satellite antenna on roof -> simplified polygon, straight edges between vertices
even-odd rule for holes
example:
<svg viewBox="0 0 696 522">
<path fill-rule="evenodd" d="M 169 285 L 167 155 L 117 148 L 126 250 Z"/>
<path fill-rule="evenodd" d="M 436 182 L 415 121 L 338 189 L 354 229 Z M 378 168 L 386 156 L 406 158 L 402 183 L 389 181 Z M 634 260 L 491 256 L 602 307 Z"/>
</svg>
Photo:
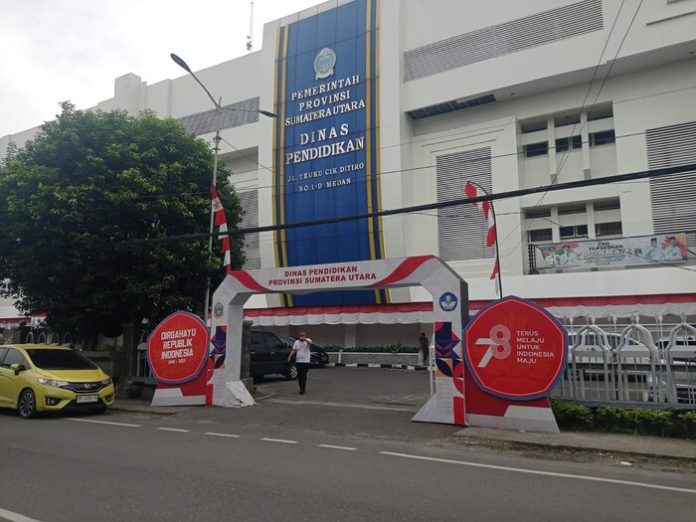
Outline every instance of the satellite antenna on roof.
<svg viewBox="0 0 696 522">
<path fill-rule="evenodd" d="M 253 46 L 253 24 L 254 6 L 254 2 L 250 0 L 250 11 L 249 32 L 247 38 L 246 47 L 247 51 L 251 51 Z"/>
</svg>

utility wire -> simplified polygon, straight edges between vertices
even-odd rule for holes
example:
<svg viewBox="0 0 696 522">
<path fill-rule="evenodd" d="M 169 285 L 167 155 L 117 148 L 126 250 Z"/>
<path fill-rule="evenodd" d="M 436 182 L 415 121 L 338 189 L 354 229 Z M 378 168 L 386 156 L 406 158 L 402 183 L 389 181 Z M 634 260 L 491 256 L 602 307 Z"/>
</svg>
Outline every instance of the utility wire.
<svg viewBox="0 0 696 522">
<path fill-rule="evenodd" d="M 210 195 L 209 189 L 200 191 L 190 191 L 174 193 L 160 194 L 153 194 L 137 196 L 128 201 L 134 201 L 165 198 L 180 196 L 203 195 Z M 397 170 L 385 171 L 375 174 L 376 178 L 388 175 L 403 174 L 415 171 L 436 168 L 437 164 L 421 166 Z M 243 190 L 238 190 L 238 184 L 247 182 L 236 182 L 231 186 L 237 194 L 248 193 L 257 190 L 274 188 L 269 185 L 255 186 L 252 188 L 243 187 Z M 617 140 L 625 138 L 645 135 L 647 131 L 640 131 L 636 132 L 615 136 Z M 524 154 L 524 151 L 494 155 L 490 156 L 490 160 Z M 468 160 L 462 160 L 461 165 L 476 163 L 484 161 L 483 159 L 472 159 Z M 193 178 L 185 180 L 190 183 L 197 183 L 200 181 Z M 258 170 L 237 172 L 233 174 L 256 172 Z M 208 182 L 210 177 L 206 177 L 202 182 Z M 288 194 L 291 192 L 280 192 L 280 194 Z M 584 147 L 589 142 L 582 142 Z M 105 198 L 108 197 L 104 195 L 99 198 Z M 634 183 L 638 183 L 642 181 L 634 181 Z M 99 199 L 94 196 L 91 199 Z M 488 161 L 489 156 L 484 160 Z M 112 188 L 121 188 L 119 187 L 109 187 Z M 696 87 L 695 85 L 689 88 Z M 630 181 L 625 182 L 630 184 Z M 556 147 L 549 147 L 552 149 Z M 247 181 L 252 183 L 253 181 Z"/>
<path fill-rule="evenodd" d="M 164 198 L 189 195 L 209 195 L 209 189 L 205 190 L 163 194 L 152 194 L 137 196 L 132 201 Z M 381 172 L 374 175 L 378 177 L 395 174 L 404 174 L 421 170 L 436 168 L 436 164 L 418 166 Z M 668 90 L 628 99 L 625 101 L 636 101 L 666 94 L 670 94 L 696 88 L 695 84 L 676 89 Z M 236 181 L 233 186 L 237 194 L 256 190 L 274 188 L 269 185 L 255 185 L 251 187 L 242 187 L 242 190 L 238 190 L 240 183 L 253 183 L 257 180 Z M 524 155 L 524 150 L 500 154 L 490 156 L 490 160 Z M 412 141 L 383 146 L 380 150 L 420 143 L 428 140 L 412 140 Z M 209 175 L 206 173 L 204 178 L 186 178 L 182 181 L 194 184 L 209 182 Z M 241 158 L 248 159 L 255 163 L 262 169 L 271 173 L 275 172 L 270 168 L 254 160 L 253 155 L 240 155 Z M 637 131 L 637 132 L 614 136 L 616 140 L 625 138 L 645 135 L 647 131 Z M 258 172 L 260 169 L 234 171 L 233 175 Z M 104 191 L 110 189 L 121 189 L 122 186 L 99 186 L 100 190 Z M 483 161 L 482 159 L 472 159 L 462 161 L 462 165 Z M 236 148 L 222 137 L 220 138 L 238 152 L 243 153 L 243 151 Z M 555 150 L 555 144 L 548 149 Z M 582 142 L 583 146 L 589 142 Z M 92 195 L 92 199 L 99 199 Z"/>
<path fill-rule="evenodd" d="M 213 236 L 223 236 L 229 234 L 243 235 L 253 233 L 267 232 L 312 226 L 325 225 L 383 216 L 391 216 L 401 214 L 406 214 L 488 201 L 520 197 L 529 194 L 572 189 L 590 186 L 608 184 L 650 178 L 657 178 L 696 170 L 696 163 L 653 169 L 586 180 L 581 180 L 516 190 L 499 193 L 492 193 L 471 198 L 466 197 L 452 200 L 384 210 L 377 212 L 335 217 L 278 225 L 271 225 L 232 230 L 225 232 L 213 232 Z M 207 238 L 211 234 L 205 233 L 197 233 L 147 239 L 123 241 L 118 243 L 128 243 L 151 242 Z"/>
<path fill-rule="evenodd" d="M 595 106 L 617 60 L 618 56 L 631 29 L 644 0 L 640 1 L 626 30 L 599 88 L 592 105 L 589 110 L 591 111 Z M 593 83 L 602 61 L 602 57 L 618 20 L 625 1 L 622 1 L 604 46 L 602 50 L 591 82 L 589 83 L 580 113 L 582 113 Z M 555 175 L 554 182 L 557 182 L 570 155 L 570 147 L 564 156 L 561 164 Z M 504 237 L 503 242 L 520 228 L 521 221 Z M 538 208 L 542 203 L 549 191 L 543 193 L 540 199 L 531 209 Z M 522 241 L 520 237 L 520 242 L 513 250 L 521 247 Z M 580 133 L 584 127 L 586 122 L 581 124 Z"/>
<path fill-rule="evenodd" d="M 662 95 L 675 93 L 696 88 L 696 85 L 688 85 L 688 86 L 652 93 L 623 100 L 620 102 L 631 101 L 636 101 Z M 243 154 L 243 150 L 237 148 L 224 138 L 220 138 L 226 143 L 235 151 L 241 154 L 241 158 L 250 160 L 258 165 L 264 170 L 274 174 L 273 169 L 258 162 L 251 154 L 247 155 Z M 431 138 L 426 138 L 419 140 L 413 140 L 405 142 L 401 142 L 389 145 L 381 146 L 378 150 L 385 150 L 390 148 L 407 146 L 427 142 Z M 434 165 L 428 165 L 393 171 L 385 171 L 381 173 L 382 174 L 398 173 L 430 168 L 434 167 Z M 500 158 L 524 154 L 524 150 L 515 152 L 491 156 L 491 159 L 496 158 Z M 644 134 L 644 130 L 639 132 L 623 135 L 617 135 L 616 139 Z M 241 174 L 257 172 L 260 169 L 239 170 L 233 174 Z M 272 188 L 269 186 L 265 186 L 257 188 Z M 548 149 L 556 149 L 553 146 Z"/>
</svg>

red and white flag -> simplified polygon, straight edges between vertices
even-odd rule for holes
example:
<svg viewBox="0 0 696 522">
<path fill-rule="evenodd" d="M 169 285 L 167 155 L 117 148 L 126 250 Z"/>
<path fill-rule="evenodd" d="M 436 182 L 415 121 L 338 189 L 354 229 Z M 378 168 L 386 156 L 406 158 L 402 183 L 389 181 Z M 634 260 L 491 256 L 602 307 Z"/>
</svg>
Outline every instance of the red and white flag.
<svg viewBox="0 0 696 522">
<path fill-rule="evenodd" d="M 223 262 L 227 275 L 232 272 L 231 264 L 230 243 L 230 237 L 226 234 L 228 230 L 225 211 L 220 200 L 215 186 L 212 184 L 211 189 L 212 206 L 214 213 L 214 224 L 222 235 L 218 236 L 221 241 L 221 246 L 223 254 Z"/>
<path fill-rule="evenodd" d="M 492 280 L 500 276 L 496 241 L 496 228 L 495 217 L 493 213 L 492 203 L 488 200 L 481 202 L 481 207 L 485 218 L 487 222 L 487 228 L 486 247 L 493 247 L 495 251 L 495 261 L 493 269 L 489 279 Z M 465 193 L 468 198 L 475 198 L 480 196 L 484 193 L 480 192 L 477 186 L 469 181 L 467 181 L 465 187 Z M 479 203 L 472 203 L 477 207 Z"/>
</svg>

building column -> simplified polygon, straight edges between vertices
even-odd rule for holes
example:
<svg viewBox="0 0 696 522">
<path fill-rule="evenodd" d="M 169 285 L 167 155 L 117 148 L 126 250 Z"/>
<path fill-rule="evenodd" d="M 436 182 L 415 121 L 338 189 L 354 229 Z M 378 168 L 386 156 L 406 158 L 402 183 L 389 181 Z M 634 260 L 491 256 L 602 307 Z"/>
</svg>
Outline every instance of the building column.
<svg viewBox="0 0 696 522">
<path fill-rule="evenodd" d="M 591 177 L 591 171 L 590 148 L 589 139 L 588 116 L 587 112 L 582 112 L 580 116 L 580 123 L 582 147 L 582 163 L 584 178 L 589 180 Z"/>
<path fill-rule="evenodd" d="M 353 324 L 344 325 L 344 339 L 343 346 L 344 348 L 353 347 L 357 346 L 357 325 Z"/>
<path fill-rule="evenodd" d="M 549 172 L 551 183 L 555 183 L 558 173 L 555 142 L 555 125 L 554 118 L 550 117 L 547 121 L 548 158 Z"/>
</svg>

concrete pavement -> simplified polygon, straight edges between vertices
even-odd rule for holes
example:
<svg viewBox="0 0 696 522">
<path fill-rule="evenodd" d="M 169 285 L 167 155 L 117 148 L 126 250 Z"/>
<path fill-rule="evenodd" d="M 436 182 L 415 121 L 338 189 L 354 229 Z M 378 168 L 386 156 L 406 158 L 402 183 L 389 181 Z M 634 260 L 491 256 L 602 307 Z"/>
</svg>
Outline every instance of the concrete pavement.
<svg viewBox="0 0 696 522">
<path fill-rule="evenodd" d="M 463 445 L 515 450 L 528 449 L 598 453 L 611 453 L 617 455 L 622 455 L 626 458 L 678 459 L 692 462 L 696 469 L 696 441 L 680 439 L 594 432 L 563 432 L 559 434 L 536 433 L 480 428 L 475 427 L 460 429 L 451 435 Z M 152 408 L 147 402 L 131 400 L 119 400 L 113 409 L 119 411 L 151 415 L 173 416 L 184 411 L 167 408 Z M 298 401 L 286 402 L 282 399 L 272 399 L 275 404 L 301 404 L 312 405 L 314 401 Z M 319 405 L 330 406 L 338 404 L 322 401 Z"/>
<path fill-rule="evenodd" d="M 609 453 L 627 458 L 677 459 L 691 462 L 696 468 L 696 441 L 643 436 L 589 432 L 565 432 L 558 434 L 546 434 L 478 428 L 460 428 L 433 424 L 430 431 L 421 429 L 417 423 L 404 424 L 427 398 L 427 376 L 419 373 L 372 369 L 326 368 L 310 372 L 308 394 L 300 398 L 295 395 L 296 386 L 294 382 L 270 378 L 259 383 L 260 401 L 254 409 L 265 410 L 272 409 L 276 419 L 279 411 L 302 407 L 305 415 L 317 409 L 312 424 L 318 427 L 322 424 L 322 413 L 333 410 L 329 423 L 336 424 L 340 419 L 350 422 L 351 413 L 356 416 L 352 424 L 369 423 L 363 414 L 371 411 L 379 415 L 384 424 L 393 415 L 398 415 L 394 422 L 378 432 L 388 436 L 388 429 L 393 428 L 397 437 L 409 432 L 418 433 L 423 441 L 429 433 L 435 440 L 447 437 L 465 446 L 485 446 L 496 449 L 531 450 L 538 449 L 546 451 L 565 452 Z M 113 410 L 142 414 L 194 416 L 198 419 L 228 417 L 248 418 L 255 416 L 251 411 L 235 413 L 221 408 L 151 408 L 148 402 L 129 400 L 118 400 Z M 261 419 L 265 416 L 260 410 L 257 415 Z M 289 418 L 285 425 L 292 423 Z"/>
<path fill-rule="evenodd" d="M 275 425 L 244 421 L 234 413 L 262 413 L 262 408 L 205 412 L 207 418 L 196 416 L 197 409 L 170 416 L 115 412 L 100 416 L 50 416 L 28 421 L 9 413 L 0 414 L 2 429 L 0 479 L 0 517 L 28 522 L 147 520 L 151 521 L 224 520 L 459 520 L 463 519 L 532 521 L 554 519 L 631 521 L 664 518 L 672 522 L 693 521 L 693 507 L 696 503 L 696 473 L 620 467 L 604 463 L 554 461 L 468 448 L 439 447 L 412 441 L 360 437 L 353 433 L 329 433 L 316 424 L 310 410 L 318 407 L 275 405 L 269 407 L 275 414 L 286 408 L 305 421 L 305 430 L 285 425 L 285 416 Z M 225 414 L 211 418 L 210 412 Z"/>
</svg>

